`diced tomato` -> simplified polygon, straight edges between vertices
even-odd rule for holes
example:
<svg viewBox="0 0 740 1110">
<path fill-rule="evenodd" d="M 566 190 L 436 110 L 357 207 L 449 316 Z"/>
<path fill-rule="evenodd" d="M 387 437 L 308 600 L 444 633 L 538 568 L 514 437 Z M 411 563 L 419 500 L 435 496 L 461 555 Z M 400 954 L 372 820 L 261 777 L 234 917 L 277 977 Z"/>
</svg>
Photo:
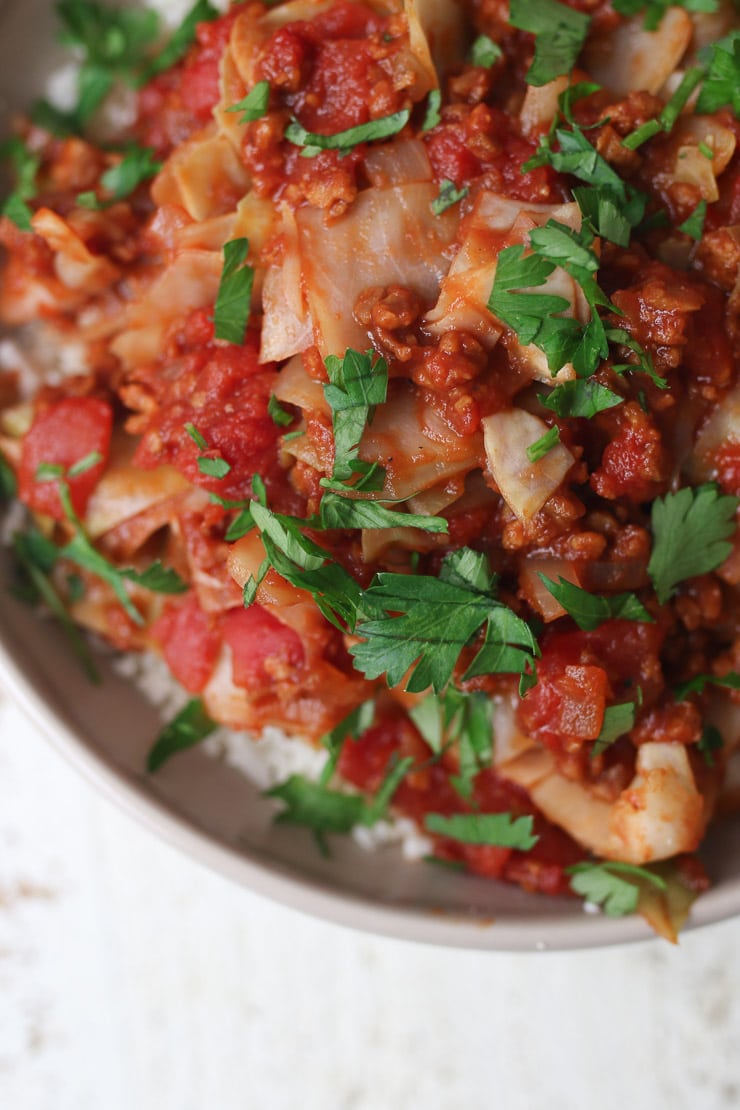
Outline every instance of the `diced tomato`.
<svg viewBox="0 0 740 1110">
<path fill-rule="evenodd" d="M 18 479 L 20 499 L 33 510 L 63 521 L 65 515 L 56 481 L 37 481 L 36 474 L 42 464 L 61 466 L 66 471 L 93 453 L 98 453 L 102 459 L 76 476 L 67 478 L 73 507 L 78 516 L 84 515 L 88 501 L 105 468 L 110 446 L 113 416 L 110 404 L 94 397 L 69 397 L 39 411 L 23 441 Z"/>
<path fill-rule="evenodd" d="M 162 644 L 165 660 L 175 678 L 189 691 L 195 693 L 201 692 L 209 680 L 217 659 L 221 642 L 221 637 L 214 619 L 200 608 L 197 597 L 192 592 L 183 604 L 164 613 L 151 629 L 152 638 Z"/>
<path fill-rule="evenodd" d="M 390 719 L 374 724 L 355 740 L 349 739 L 343 745 L 339 759 L 337 769 L 342 778 L 364 791 L 371 792 L 377 790 L 384 778 L 391 758 L 399 749 L 398 721 Z"/>
<path fill-rule="evenodd" d="M 303 647 L 297 633 L 279 620 L 266 608 L 256 605 L 247 608 L 229 610 L 224 619 L 223 635 L 232 652 L 233 660 L 233 681 L 237 685 L 254 691 L 272 681 L 288 677 L 292 671 L 303 663 L 305 657 Z"/>
</svg>

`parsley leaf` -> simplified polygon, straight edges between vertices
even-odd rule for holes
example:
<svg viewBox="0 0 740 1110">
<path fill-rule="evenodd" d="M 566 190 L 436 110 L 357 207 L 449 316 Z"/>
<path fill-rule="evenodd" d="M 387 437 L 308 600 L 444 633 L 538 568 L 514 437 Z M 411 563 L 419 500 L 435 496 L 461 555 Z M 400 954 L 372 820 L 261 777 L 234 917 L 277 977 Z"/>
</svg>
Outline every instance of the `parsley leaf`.
<svg viewBox="0 0 740 1110">
<path fill-rule="evenodd" d="M 440 109 L 441 103 L 441 91 L 437 88 L 430 90 L 428 97 L 426 110 L 421 129 L 424 132 L 430 130 L 439 124 L 441 119 Z"/>
<path fill-rule="evenodd" d="M 469 191 L 468 186 L 464 186 L 460 189 L 456 188 L 454 182 L 448 179 L 443 179 L 440 183 L 439 194 L 431 203 L 431 208 L 434 215 L 440 215 L 449 208 L 458 203 L 468 195 Z"/>
<path fill-rule="evenodd" d="M 424 820 L 425 829 L 433 833 L 468 844 L 487 845 L 509 848 L 521 851 L 529 851 L 540 839 L 533 831 L 533 819 L 531 814 L 514 818 L 511 813 L 458 814 L 448 817 L 435 813 L 427 813 Z"/>
<path fill-rule="evenodd" d="M 528 460 L 533 463 L 538 461 L 544 457 L 560 440 L 560 430 L 557 425 L 553 425 L 540 438 L 529 445 L 526 450 Z"/>
<path fill-rule="evenodd" d="M 686 71 L 678 87 L 667 103 L 657 119 L 649 120 L 623 139 L 622 145 L 631 150 L 636 150 L 646 141 L 661 132 L 670 133 L 692 93 L 704 76 L 705 71 L 700 65 Z"/>
<path fill-rule="evenodd" d="M 571 877 L 571 889 L 596 905 L 601 905 L 608 916 L 617 917 L 633 913 L 637 908 L 640 890 L 638 886 L 619 876 L 623 875 L 630 876 L 647 882 L 662 891 L 666 889 L 666 883 L 661 877 L 645 868 L 615 861 L 597 863 L 584 862 L 573 865 L 566 869 Z"/>
<path fill-rule="evenodd" d="M 243 124 L 260 119 L 266 114 L 268 108 L 270 96 L 270 83 L 266 80 L 258 81 L 247 95 L 238 103 L 227 109 L 229 113 L 244 112 L 238 123 Z"/>
<path fill-rule="evenodd" d="M 275 424 L 280 427 L 287 427 L 294 421 L 294 415 L 282 406 L 273 393 L 268 400 L 268 413 Z"/>
<path fill-rule="evenodd" d="M 131 145 L 125 153 L 120 163 L 110 168 L 101 176 L 100 183 L 110 195 L 110 201 L 100 202 L 94 192 L 78 194 L 77 202 L 80 206 L 95 209 L 105 207 L 130 196 L 139 185 L 156 175 L 163 164 L 154 158 L 154 149 Z"/>
<path fill-rule="evenodd" d="M 614 742 L 634 727 L 636 710 L 633 703 L 629 702 L 610 706 L 605 709 L 602 727 L 599 736 L 594 743 L 591 755 L 596 756 L 601 754 Z"/>
<path fill-rule="evenodd" d="M 207 714 L 201 698 L 195 698 L 190 700 L 180 712 L 163 729 L 149 752 L 147 762 L 147 770 L 151 773 L 155 772 L 173 755 L 191 748 L 211 734 L 218 726 Z"/>
<path fill-rule="evenodd" d="M 0 160 L 8 159 L 11 163 L 16 181 L 15 188 L 3 204 L 0 214 L 7 217 L 22 231 L 32 230 L 31 219 L 33 214 L 27 202 L 36 196 L 36 176 L 41 164 L 40 156 L 31 152 L 19 138 L 13 137 L 0 145 Z"/>
<path fill-rule="evenodd" d="M 358 705 L 341 721 L 331 730 L 320 738 L 320 742 L 330 755 L 323 770 L 319 781 L 322 785 L 326 785 L 333 774 L 343 746 L 347 739 L 357 740 L 373 723 L 375 716 L 375 700 L 371 698 Z"/>
<path fill-rule="evenodd" d="M 373 120 L 330 135 L 317 134 L 307 131 L 296 119 L 292 119 L 285 131 L 284 138 L 295 145 L 303 147 L 302 157 L 314 157 L 323 150 L 337 150 L 340 157 L 348 154 L 357 144 L 388 138 L 400 132 L 406 125 L 410 117 L 410 109 L 404 109 L 388 116 Z"/>
<path fill-rule="evenodd" d="M 740 689 L 740 674 L 733 672 L 720 676 L 709 674 L 699 674 L 688 680 L 677 685 L 674 689 L 674 696 L 676 701 L 684 700 L 689 695 L 695 693 L 701 695 L 708 684 L 731 689 Z"/>
<path fill-rule="evenodd" d="M 322 529 L 335 529 L 412 527 L 428 533 L 446 534 L 448 530 L 448 523 L 443 517 L 422 515 L 395 511 L 387 508 L 383 502 L 361 499 L 351 499 L 335 493 L 325 493 L 320 504 L 320 520 Z"/>
<path fill-rule="evenodd" d="M 33 527 L 25 533 L 17 532 L 13 535 L 13 551 L 19 568 L 29 583 L 31 593 L 23 599 L 33 602 L 40 599 L 59 623 L 64 633 L 89 680 L 98 685 L 101 679 L 86 643 L 78 627 L 70 616 L 64 603 L 51 580 L 50 574 L 60 553 L 55 545 Z"/>
<path fill-rule="evenodd" d="M 504 56 L 501 47 L 488 36 L 484 34 L 480 34 L 474 41 L 471 47 L 469 56 L 470 62 L 473 66 L 482 67 L 488 69 Z"/>
<path fill-rule="evenodd" d="M 511 0 L 509 22 L 516 28 L 535 34 L 535 57 L 525 79 L 530 85 L 541 86 L 573 69 L 584 43 L 591 22 L 590 17 L 554 0 Z"/>
<path fill-rule="evenodd" d="M 670 7 L 681 7 L 691 12 L 715 13 L 718 9 L 718 0 L 613 0 L 612 6 L 616 12 L 625 16 L 635 15 L 645 11 L 644 28 L 649 31 L 657 30 L 663 18 Z"/>
<path fill-rule="evenodd" d="M 17 494 L 17 480 L 13 469 L 2 454 L 0 454 L 0 501 L 8 501 L 14 499 Z"/>
<path fill-rule="evenodd" d="M 698 750 L 702 753 L 705 762 L 710 768 L 715 766 L 714 752 L 724 749 L 724 740 L 719 730 L 712 724 L 705 726 L 701 737 L 697 745 Z"/>
<path fill-rule="evenodd" d="M 540 394 L 537 398 L 543 406 L 563 417 L 583 418 L 590 419 L 598 413 L 616 406 L 624 401 L 623 397 L 592 379 L 577 379 L 557 385 L 548 395 Z"/>
<path fill-rule="evenodd" d="M 218 10 L 206 0 L 197 0 L 186 15 L 175 31 L 167 44 L 157 57 L 149 62 L 139 80 L 140 85 L 145 83 L 158 74 L 172 67 L 184 56 L 194 41 L 198 24 L 215 20 L 220 14 Z"/>
<path fill-rule="evenodd" d="M 215 337 L 239 346 L 243 344 L 250 313 L 254 272 L 252 267 L 246 263 L 249 250 L 249 241 L 244 237 L 226 243 L 223 250 L 224 260 L 214 311 Z"/>
<path fill-rule="evenodd" d="M 665 604 L 673 592 L 677 584 L 687 579 L 708 573 L 720 566 L 733 550 L 729 539 L 735 532 L 735 513 L 740 502 L 737 497 L 720 494 L 718 487 L 712 483 L 695 488 L 687 487 L 654 500 L 652 508 L 653 549 L 648 568 L 660 605 Z"/>
<path fill-rule="evenodd" d="M 618 619 L 652 623 L 653 619 L 634 593 L 621 593 L 609 597 L 593 594 L 561 577 L 557 583 L 540 572 L 539 576 L 549 592 L 562 606 L 581 629 L 591 631 L 609 619 Z"/>
<path fill-rule="evenodd" d="M 701 240 L 707 211 L 707 200 L 702 200 L 697 205 L 689 217 L 678 226 L 678 230 L 688 235 L 696 241 Z"/>
<path fill-rule="evenodd" d="M 225 478 L 231 471 L 231 466 L 227 461 L 220 457 L 215 458 L 199 457 L 197 461 L 199 472 L 205 476 L 220 479 Z"/>
<path fill-rule="evenodd" d="M 441 695 L 429 693 L 411 709 L 409 714 L 427 744 L 436 755 L 451 746 L 456 746 L 459 760 L 459 773 L 450 780 L 462 797 L 471 797 L 475 777 L 480 771 L 491 764 L 493 735 L 492 727 L 493 703 L 488 696 L 480 692 L 465 693 L 450 685 Z"/>
<path fill-rule="evenodd" d="M 332 478 L 343 483 L 363 470 L 357 455 L 361 438 L 366 426 L 372 419 L 375 406 L 386 401 L 388 375 L 387 362 L 379 357 L 373 363 L 373 351 L 364 353 L 348 348 L 343 358 L 331 355 L 326 358 L 326 368 L 331 383 L 324 386 L 324 396 L 332 411 L 335 456 Z"/>
<path fill-rule="evenodd" d="M 125 569 L 120 572 L 124 577 L 142 587 L 155 592 L 170 595 L 181 594 L 188 590 L 188 585 L 173 568 L 163 565 L 160 560 L 156 560 L 146 570 L 139 572 L 133 569 Z"/>
<path fill-rule="evenodd" d="M 523 673 L 538 651 L 536 642 L 528 625 L 494 597 L 490 587 L 482 590 L 462 580 L 458 572 L 460 551 L 443 561 L 440 577 L 383 573 L 377 575 L 363 596 L 374 616 L 357 626 L 357 635 L 363 639 L 350 648 L 356 667 L 371 679 L 386 673 L 389 686 L 397 686 L 413 666 L 406 688 L 409 692 L 421 692 L 430 687 L 437 693 L 449 682 L 461 652 L 473 639 L 484 624 L 486 629 L 484 642 L 466 673 L 466 678 L 485 673 Z"/>
<path fill-rule="evenodd" d="M 731 108 L 736 117 L 740 118 L 740 31 L 736 30 L 712 46 L 706 78 L 696 104 L 696 113 L 712 113 L 725 106 Z"/>
</svg>

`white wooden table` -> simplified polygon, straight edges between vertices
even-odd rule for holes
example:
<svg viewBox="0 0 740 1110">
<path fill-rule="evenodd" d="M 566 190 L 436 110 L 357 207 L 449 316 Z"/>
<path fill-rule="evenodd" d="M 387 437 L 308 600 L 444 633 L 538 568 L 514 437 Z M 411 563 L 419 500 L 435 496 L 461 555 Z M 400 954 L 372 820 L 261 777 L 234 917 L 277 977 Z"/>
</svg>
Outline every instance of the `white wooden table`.
<svg viewBox="0 0 740 1110">
<path fill-rule="evenodd" d="M 117 812 L 61 761 L 11 703 L 0 698 L 0 1109 L 9 1110 L 473 1110 L 710 1110 L 740 1107 L 740 920 L 686 936 L 678 950 L 659 942 L 620 950 L 519 957 L 429 949 L 345 931 L 268 903 L 201 869 Z"/>
</svg>

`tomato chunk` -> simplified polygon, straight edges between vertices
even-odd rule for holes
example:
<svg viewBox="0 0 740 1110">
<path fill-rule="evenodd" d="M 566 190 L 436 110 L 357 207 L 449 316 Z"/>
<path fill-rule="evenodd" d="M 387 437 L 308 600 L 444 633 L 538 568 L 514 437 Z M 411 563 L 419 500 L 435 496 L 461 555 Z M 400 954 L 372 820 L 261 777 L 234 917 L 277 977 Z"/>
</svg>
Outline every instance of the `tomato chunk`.
<svg viewBox="0 0 740 1110">
<path fill-rule="evenodd" d="M 223 628 L 224 639 L 231 649 L 233 657 L 233 680 L 236 685 L 249 689 L 253 689 L 277 679 L 288 677 L 291 671 L 304 661 L 304 651 L 298 634 L 280 621 L 265 608 L 253 604 L 250 608 L 230 610 L 226 615 Z"/>
<path fill-rule="evenodd" d="M 20 498 L 29 508 L 62 521 L 65 517 L 56 480 L 38 481 L 35 475 L 42 464 L 61 466 L 65 471 L 93 453 L 98 453 L 102 458 L 82 473 L 67 479 L 73 507 L 78 516 L 84 515 L 90 497 L 105 468 L 110 446 L 113 416 L 111 406 L 105 401 L 90 397 L 76 397 L 64 399 L 39 412 L 23 441 L 18 478 Z"/>
<path fill-rule="evenodd" d="M 162 645 L 165 660 L 175 678 L 191 693 L 200 693 L 209 680 L 217 659 L 221 642 L 221 636 L 213 619 L 201 609 L 195 594 L 191 594 L 183 604 L 166 612 L 152 627 L 152 637 Z"/>
</svg>

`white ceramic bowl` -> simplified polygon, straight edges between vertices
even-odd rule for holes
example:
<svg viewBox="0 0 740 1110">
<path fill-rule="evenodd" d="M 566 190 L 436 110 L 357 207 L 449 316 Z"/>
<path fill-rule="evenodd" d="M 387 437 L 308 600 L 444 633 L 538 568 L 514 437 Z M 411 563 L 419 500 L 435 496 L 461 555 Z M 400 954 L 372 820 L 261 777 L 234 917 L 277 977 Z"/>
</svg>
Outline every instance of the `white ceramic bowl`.
<svg viewBox="0 0 740 1110">
<path fill-rule="evenodd" d="M 154 710 L 102 660 L 105 683 L 96 689 L 82 674 L 59 630 L 4 593 L 0 618 L 0 665 L 4 682 L 58 748 L 103 793 L 183 851 L 247 887 L 303 911 L 363 929 L 409 939 L 468 948 L 522 950 L 578 948 L 644 939 L 653 935 L 638 917 L 615 919 L 584 913 L 579 900 L 529 896 L 519 889 L 419 863 L 405 862 L 396 848 L 367 852 L 348 839 L 333 838 L 331 859 L 323 859 L 306 831 L 272 823 L 273 807 L 241 773 L 196 749 L 172 760 L 154 777 L 144 771 L 146 753 L 160 726 Z M 0 0 L 0 119 L 37 95 L 57 57 L 53 45 L 54 17 L 46 0 Z M 691 925 L 707 924 L 740 912 L 740 819 L 714 829 L 702 853 L 715 886 L 694 906 Z M 9 580 L 9 559 L 0 551 L 0 584 Z"/>
</svg>

